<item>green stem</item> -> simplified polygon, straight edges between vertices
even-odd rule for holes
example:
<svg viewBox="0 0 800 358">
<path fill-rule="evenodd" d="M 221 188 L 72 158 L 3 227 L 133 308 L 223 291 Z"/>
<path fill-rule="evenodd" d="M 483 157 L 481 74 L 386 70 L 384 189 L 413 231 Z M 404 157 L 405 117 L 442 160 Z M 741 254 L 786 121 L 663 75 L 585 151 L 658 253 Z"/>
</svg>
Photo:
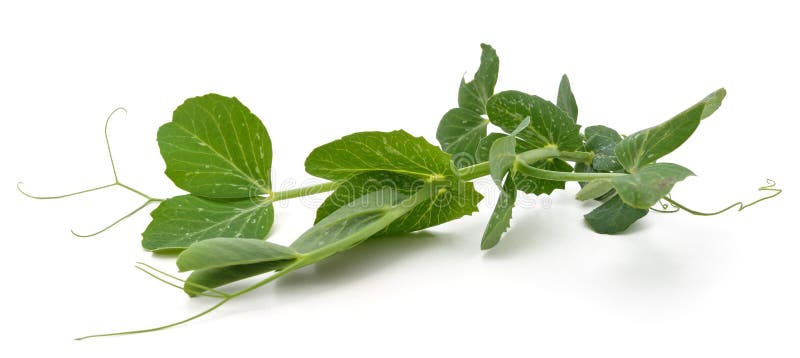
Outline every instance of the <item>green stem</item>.
<svg viewBox="0 0 800 358">
<path fill-rule="evenodd" d="M 550 158 L 558 157 L 561 153 L 557 148 L 549 147 L 545 147 L 524 152 L 517 154 L 517 160 L 526 163 L 533 163 Z"/>
<path fill-rule="evenodd" d="M 561 151 L 558 157 L 560 159 L 579 163 L 590 164 L 594 160 L 595 154 L 591 152 L 575 152 Z"/>
<path fill-rule="evenodd" d="M 517 170 L 522 173 L 540 179 L 560 181 L 589 181 L 599 179 L 608 179 L 616 177 L 628 175 L 624 173 L 586 173 L 564 172 L 554 171 L 537 168 L 531 166 L 526 163 L 517 160 Z"/>
<path fill-rule="evenodd" d="M 594 157 L 594 154 L 589 152 L 578 152 L 560 151 L 556 148 L 538 148 L 518 154 L 518 159 L 522 162 L 530 164 L 551 158 L 556 158 L 568 161 L 584 163 L 590 163 Z M 334 190 L 343 182 L 341 181 L 334 181 L 315 185 L 282 191 L 271 192 L 270 198 L 273 202 L 317 194 Z M 489 162 L 487 161 L 459 169 L 458 174 L 462 180 L 473 180 L 485 176 L 489 174 Z M 564 175 L 569 173 L 541 170 L 545 173 L 540 172 L 536 175 L 548 175 L 552 177 L 546 179 L 563 181 L 578 180 L 583 181 L 610 177 L 601 173 L 588 175 L 581 175 L 579 179 L 570 179 Z M 558 173 L 558 176 L 552 176 L 551 174 Z M 584 174 L 582 173 L 572 173 L 575 174 Z"/>
<path fill-rule="evenodd" d="M 339 181 L 330 182 L 283 191 L 272 192 L 270 197 L 273 202 L 278 201 L 299 197 L 313 195 L 334 190 L 342 183 Z"/>
<path fill-rule="evenodd" d="M 556 148 L 549 147 L 535 149 L 517 154 L 517 160 L 523 163 L 532 164 L 536 162 L 552 158 L 556 158 L 569 161 L 584 163 L 590 163 L 594 157 L 594 154 L 589 152 L 576 152 L 560 151 Z M 458 169 L 458 173 L 462 180 L 472 180 L 489 174 L 489 161 Z M 567 181 L 576 179 L 562 179 L 550 179 L 552 180 Z M 564 172 L 554 172 L 545 170 L 545 172 L 564 174 Z M 538 173 L 541 175 L 547 175 L 550 173 Z M 592 179 L 579 179 L 582 181 Z"/>
<path fill-rule="evenodd" d="M 482 162 L 477 164 L 459 169 L 458 173 L 461 179 L 469 181 L 487 175 L 489 172 L 489 162 Z"/>
</svg>

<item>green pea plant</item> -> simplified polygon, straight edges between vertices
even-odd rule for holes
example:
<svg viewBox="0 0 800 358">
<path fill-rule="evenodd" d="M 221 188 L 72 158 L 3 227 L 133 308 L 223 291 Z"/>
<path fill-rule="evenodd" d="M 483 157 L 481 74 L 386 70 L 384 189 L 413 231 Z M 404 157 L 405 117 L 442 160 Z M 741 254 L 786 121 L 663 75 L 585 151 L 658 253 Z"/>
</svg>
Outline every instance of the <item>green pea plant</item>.
<svg viewBox="0 0 800 358">
<path fill-rule="evenodd" d="M 165 199 L 154 198 L 119 181 L 108 141 L 108 118 L 105 125 L 106 143 L 114 174 L 114 183 L 65 195 L 44 197 L 21 193 L 39 199 L 60 198 L 118 186 L 140 195 L 145 201 L 139 208 L 96 233 L 78 236 L 95 236 L 150 204 L 157 203 L 142 239 L 144 249 L 157 253 L 177 253 L 177 270 L 191 273 L 184 279 L 140 262 L 136 267 L 154 278 L 185 291 L 190 297 L 203 296 L 218 299 L 212 307 L 184 320 L 154 328 L 86 336 L 79 339 L 156 331 L 186 323 L 209 313 L 228 302 L 306 266 L 311 265 L 374 237 L 410 233 L 473 214 L 483 198 L 470 181 L 489 175 L 501 192 L 482 237 L 480 248 L 486 250 L 496 246 L 509 225 L 518 192 L 539 195 L 565 188 L 565 182 L 578 181 L 582 187 L 575 196 L 580 201 L 595 200 L 601 204 L 583 217 L 590 228 L 600 234 L 620 233 L 651 211 L 672 212 L 682 209 L 694 215 L 715 215 L 734 208 L 739 210 L 782 193 L 771 180 L 761 189 L 771 194 L 749 204 L 738 202 L 719 212 L 705 213 L 689 209 L 669 196 L 673 186 L 694 173 L 681 165 L 657 161 L 679 147 L 693 134 L 701 122 L 719 108 L 727 92 L 720 88 L 663 123 L 626 136 L 606 126 L 588 126 L 582 131 L 577 123 L 578 109 L 566 75 L 562 77 L 555 104 L 542 98 L 517 91 L 494 92 L 500 61 L 492 47 L 483 43 L 480 65 L 471 81 L 460 80 L 458 106 L 444 113 L 436 134 L 439 146 L 401 130 L 386 132 L 356 132 L 315 148 L 305 160 L 305 169 L 311 175 L 328 180 L 321 184 L 273 192 L 271 178 L 272 149 L 270 137 L 263 123 L 236 98 L 212 94 L 190 98 L 175 109 L 172 120 L 159 128 L 156 139 L 166 166 L 166 175 L 188 194 Z M 265 241 L 273 223 L 275 202 L 327 192 L 332 192 L 318 208 L 314 225 L 287 247 Z M 232 292 L 223 288 L 229 283 L 269 273 L 248 287 Z M 487 134 L 490 123 L 502 131 Z"/>
</svg>

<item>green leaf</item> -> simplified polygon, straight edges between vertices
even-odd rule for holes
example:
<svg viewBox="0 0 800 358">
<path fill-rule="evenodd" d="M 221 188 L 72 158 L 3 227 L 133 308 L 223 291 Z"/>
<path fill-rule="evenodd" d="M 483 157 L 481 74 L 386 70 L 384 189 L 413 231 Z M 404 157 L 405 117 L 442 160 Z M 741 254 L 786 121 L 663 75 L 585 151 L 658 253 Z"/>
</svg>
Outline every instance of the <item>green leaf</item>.
<svg viewBox="0 0 800 358">
<path fill-rule="evenodd" d="M 288 248 L 269 247 L 270 253 L 260 255 L 270 261 L 242 264 L 235 263 L 248 262 L 248 258 L 259 254 L 252 255 L 245 250 L 237 250 L 235 254 L 227 254 L 227 262 L 234 263 L 232 266 L 205 268 L 193 272 L 183 289 L 191 295 L 196 295 L 205 289 L 194 285 L 212 289 L 226 284 L 271 271 L 286 269 L 291 265 L 295 268 L 317 262 L 338 252 L 349 249 L 377 233 L 395 220 L 412 210 L 431 196 L 434 188 L 430 183 L 408 197 L 392 189 L 387 188 L 369 193 L 343 206 L 326 217 L 304 233 Z M 198 259 L 199 265 L 203 265 L 204 260 L 216 260 L 209 257 Z M 282 257 L 297 257 L 296 259 L 280 260 L 273 260 Z M 214 251 L 210 251 L 206 254 L 212 255 Z"/>
<path fill-rule="evenodd" d="M 472 81 L 467 82 L 462 78 L 458 96 L 459 107 L 473 111 L 479 114 L 486 114 L 486 102 L 492 96 L 497 79 L 499 68 L 499 60 L 494 49 L 489 44 L 481 44 L 482 52 L 481 63 Z"/>
<path fill-rule="evenodd" d="M 426 185 L 410 196 L 406 196 L 391 188 L 384 188 L 364 195 L 350 203 L 341 207 L 317 223 L 291 244 L 291 248 L 313 257 L 318 260 L 349 248 L 363 241 L 381 231 L 394 221 L 411 211 L 418 205 L 428 199 L 433 194 L 432 185 Z"/>
<path fill-rule="evenodd" d="M 506 134 L 500 133 L 490 133 L 485 137 L 481 139 L 475 153 L 476 161 L 479 162 L 488 161 L 490 149 L 494 142 L 499 139 L 507 136 Z"/>
<path fill-rule="evenodd" d="M 568 151 L 576 150 L 582 146 L 583 138 L 579 132 L 580 128 L 568 114 L 550 102 L 539 97 L 516 91 L 504 91 L 491 97 L 487 105 L 488 116 L 491 122 L 507 132 L 511 132 L 522 122 L 524 118 L 529 117 L 531 121 L 529 126 L 519 134 L 520 138 L 537 148 L 549 146 L 554 146 L 561 150 Z"/>
<path fill-rule="evenodd" d="M 151 214 L 152 220 L 143 234 L 142 246 L 149 251 L 178 250 L 187 248 L 193 243 L 211 238 L 224 237 L 262 239 L 266 237 L 273 223 L 274 213 L 272 203 L 260 197 L 235 200 L 213 200 L 190 195 L 185 195 L 168 199 L 161 203 Z"/>
<path fill-rule="evenodd" d="M 224 267 L 204 269 L 193 271 L 187 279 L 184 285 L 184 291 L 192 297 L 196 296 L 206 291 L 206 288 L 211 289 L 215 289 L 224 285 L 265 273 L 282 269 L 295 261 L 293 260 L 284 260 L 282 261 L 269 261 L 250 264 L 228 266 Z"/>
<path fill-rule="evenodd" d="M 632 172 L 645 165 L 651 163 L 668 154 L 684 143 L 695 131 L 701 120 L 712 114 L 720 105 L 726 94 L 725 89 L 719 89 L 709 95 L 701 101 L 662 124 L 637 132 L 627 137 L 617 144 L 615 151 L 617 158 L 624 168 Z"/>
<path fill-rule="evenodd" d="M 547 180 L 533 177 L 517 171 L 514 176 L 517 189 L 529 194 L 541 195 L 542 194 L 551 194 L 555 189 L 565 189 L 565 182 L 561 181 Z M 536 168 L 554 171 L 567 172 L 572 172 L 573 168 L 569 163 L 557 158 L 549 158 L 549 159 L 537 162 L 529 165 Z"/>
<path fill-rule="evenodd" d="M 415 137 L 402 130 L 388 132 L 361 132 L 349 135 L 314 149 L 305 161 L 306 171 L 315 176 L 331 180 L 338 180 L 347 179 L 354 175 L 369 171 L 388 171 L 424 179 L 435 178 L 454 178 L 455 176 L 449 155 L 420 137 Z"/>
<path fill-rule="evenodd" d="M 677 164 L 665 163 L 654 163 L 643 167 L 633 174 L 612 178 L 610 181 L 618 193 L 621 199 L 627 204 L 633 207 L 643 209 L 647 209 L 656 204 L 659 200 L 670 192 L 674 184 L 693 174 L 690 170 Z"/>
<path fill-rule="evenodd" d="M 571 89 L 570 83 L 568 78 L 566 74 L 564 74 L 561 79 L 558 92 L 557 99 L 557 106 L 565 112 L 576 122 L 578 117 L 578 109 L 576 101 Z"/>
<path fill-rule="evenodd" d="M 721 105 L 727 93 L 724 88 L 720 88 L 710 94 L 700 102 L 704 102 L 704 109 L 701 115 L 701 119 L 705 119 L 714 113 Z"/>
<path fill-rule="evenodd" d="M 576 195 L 576 200 L 584 201 L 601 197 L 607 193 L 614 188 L 610 180 L 604 179 L 598 179 L 587 182 Z"/>
<path fill-rule="evenodd" d="M 584 216 L 587 223 L 595 232 L 602 234 L 615 234 L 625 230 L 636 221 L 648 214 L 649 210 L 645 209 L 639 209 L 628 206 L 617 196 L 615 196 Z"/>
<path fill-rule="evenodd" d="M 498 139 L 503 138 L 507 136 L 507 134 L 499 133 L 491 133 L 485 137 L 481 139 L 475 154 L 476 160 L 478 162 L 488 161 L 490 149 L 493 143 Z M 516 152 L 518 153 L 533 149 L 536 149 L 530 145 L 521 140 L 516 140 Z"/>
<path fill-rule="evenodd" d="M 585 163 L 575 163 L 575 169 L 574 167 L 576 173 L 594 173 L 599 172 L 590 167 L 592 166 Z M 604 194 L 600 196 L 593 198 L 598 201 L 604 202 L 608 199 L 616 195 L 616 191 L 613 190 L 613 185 L 611 189 Z M 579 184 L 581 188 L 585 188 L 589 182 L 585 181 L 581 181 Z"/>
<path fill-rule="evenodd" d="M 617 144 L 622 141 L 622 137 L 615 130 L 605 126 L 599 125 L 585 128 L 586 143 L 585 144 L 586 150 L 594 152 L 595 156 L 591 164 L 594 170 L 603 172 L 618 171 L 623 169 L 616 156 L 615 149 Z"/>
<path fill-rule="evenodd" d="M 218 238 L 198 242 L 192 245 L 178 256 L 176 263 L 180 271 L 188 271 L 258 263 L 272 261 L 292 260 L 298 258 L 299 254 L 290 248 L 265 241 L 256 239 Z"/>
<path fill-rule="evenodd" d="M 512 167 L 516 159 L 516 154 L 515 150 L 516 144 L 514 136 L 509 135 L 503 138 L 498 139 L 492 144 L 489 155 L 489 160 L 490 176 L 498 187 L 503 188 L 503 179 Z"/>
<path fill-rule="evenodd" d="M 508 177 L 505 182 L 489 222 L 485 230 L 481 243 L 481 249 L 486 250 L 496 246 L 502 235 L 510 226 L 510 222 L 512 215 L 512 210 L 515 203 L 517 192 L 513 177 Z"/>
<path fill-rule="evenodd" d="M 489 154 L 489 164 L 490 174 L 496 185 L 502 189 L 503 187 L 503 179 L 512 167 L 516 159 L 516 137 L 524 129 L 530 125 L 530 118 L 526 118 L 520 122 L 516 128 L 512 130 L 508 136 L 495 140 L 490 149 Z"/>
<path fill-rule="evenodd" d="M 512 135 L 506 136 L 494 133 L 487 136 L 478 149 L 479 152 L 478 157 L 486 156 L 490 158 L 490 174 L 497 185 L 503 190 L 500 184 L 504 175 L 513 164 L 515 158 L 511 158 L 511 142 L 514 142 L 514 152 L 519 153 L 537 148 L 527 142 L 518 138 L 512 139 Z M 550 194 L 556 189 L 565 189 L 565 183 L 560 181 L 545 180 L 526 175 L 520 172 L 515 172 L 513 176 L 516 188 L 526 193 L 538 195 L 543 194 Z M 529 165 L 538 168 L 548 170 L 567 172 L 573 171 L 572 166 L 562 160 L 555 158 L 551 158 L 546 160 L 537 162 Z M 490 154 L 479 154 L 483 147 L 488 145 L 492 146 L 502 139 L 497 149 L 495 163 L 492 163 Z M 519 130 L 523 129 L 528 126 L 523 121 L 513 133 L 519 134 Z"/>
<path fill-rule="evenodd" d="M 486 128 L 489 121 L 483 118 L 477 113 L 471 110 L 460 108 L 454 108 L 447 112 L 440 122 L 437 131 L 436 136 L 443 150 L 453 155 L 453 161 L 457 168 L 465 167 L 476 163 L 474 156 L 477 148 L 482 138 L 486 136 Z"/>
<path fill-rule="evenodd" d="M 262 122 L 246 107 L 235 98 L 226 97 L 215 94 L 207 95 L 188 99 L 173 112 L 173 121 L 163 125 L 158 132 L 158 141 L 161 153 L 166 163 L 166 175 L 180 188 L 197 195 L 213 198 L 245 198 L 269 193 L 271 188 L 270 173 L 272 154 L 270 138 Z"/>
<path fill-rule="evenodd" d="M 475 190 L 472 183 L 459 181 L 460 185 L 437 191 L 432 198 L 422 203 L 408 213 L 393 222 L 375 235 L 396 235 L 420 230 L 454 220 L 477 211 L 477 205 L 483 196 Z M 351 178 L 337 187 L 335 191 L 331 193 L 318 209 L 315 222 L 319 222 L 341 207 L 366 194 L 388 188 L 395 190 L 404 195 L 411 195 L 424 185 L 424 181 L 416 178 L 395 173 L 378 171 L 362 173 Z"/>
</svg>

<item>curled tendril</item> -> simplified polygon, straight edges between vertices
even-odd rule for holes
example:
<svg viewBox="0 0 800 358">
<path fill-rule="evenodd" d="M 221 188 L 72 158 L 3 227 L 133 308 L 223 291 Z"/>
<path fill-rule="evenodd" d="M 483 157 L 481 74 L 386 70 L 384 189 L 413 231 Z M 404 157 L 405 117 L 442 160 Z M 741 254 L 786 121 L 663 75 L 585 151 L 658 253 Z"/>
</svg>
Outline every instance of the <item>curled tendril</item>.
<svg viewBox="0 0 800 358">
<path fill-rule="evenodd" d="M 131 217 L 150 204 L 163 201 L 162 199 L 152 197 L 140 191 L 122 183 L 119 179 L 111 149 L 108 133 L 109 123 L 114 114 L 121 111 L 127 114 L 127 109 L 120 107 L 113 110 L 106 119 L 104 127 L 104 134 L 107 152 L 108 154 L 114 179 L 113 183 L 71 193 L 53 196 L 38 196 L 27 193 L 22 188 L 23 182 L 17 182 L 17 190 L 22 194 L 29 198 L 42 200 L 59 199 L 78 195 L 109 188 L 117 186 L 134 193 L 146 199 L 144 203 L 132 211 L 100 230 L 90 234 L 79 234 L 72 230 L 71 233 L 78 237 L 91 237 L 102 233 L 113 227 L 126 219 Z"/>
<path fill-rule="evenodd" d="M 758 192 L 773 192 L 769 195 L 765 196 L 746 204 L 740 201 L 732 204 L 727 207 L 715 212 L 703 212 L 691 209 L 675 201 L 668 195 L 663 198 L 669 205 L 660 201 L 658 202 L 662 209 L 651 208 L 652 211 L 671 213 L 683 210 L 693 215 L 704 216 L 714 216 L 735 208 L 739 211 L 741 211 L 748 207 L 752 206 L 766 200 L 776 197 L 782 193 L 782 189 L 776 188 L 775 189 L 776 183 L 773 179 L 767 179 L 765 185 L 758 188 Z M 673 209 L 667 209 L 671 206 Z"/>
<path fill-rule="evenodd" d="M 673 206 L 669 206 L 671 205 L 664 200 L 667 198 L 671 198 L 671 194 L 666 194 L 665 198 L 659 199 L 658 203 L 656 205 L 661 208 L 659 209 L 654 207 L 649 209 L 651 210 L 662 213 L 674 213 L 679 211 L 678 207 Z"/>
</svg>

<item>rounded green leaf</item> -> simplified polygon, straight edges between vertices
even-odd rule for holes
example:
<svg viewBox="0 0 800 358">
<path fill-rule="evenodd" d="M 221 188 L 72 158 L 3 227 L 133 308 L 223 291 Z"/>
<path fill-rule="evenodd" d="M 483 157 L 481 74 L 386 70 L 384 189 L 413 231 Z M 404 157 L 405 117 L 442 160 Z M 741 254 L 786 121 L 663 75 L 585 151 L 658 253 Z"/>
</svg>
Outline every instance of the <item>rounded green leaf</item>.
<svg viewBox="0 0 800 358">
<path fill-rule="evenodd" d="M 262 239 L 266 237 L 273 223 L 274 213 L 272 203 L 259 197 L 236 200 L 215 200 L 189 195 L 185 195 L 168 199 L 161 203 L 151 214 L 152 220 L 143 234 L 142 246 L 149 251 L 178 250 L 186 249 L 193 243 L 211 238 L 225 237 Z"/>
<path fill-rule="evenodd" d="M 437 139 L 441 145 L 442 150 L 452 155 L 454 164 L 459 168 L 475 164 L 477 161 L 475 157 L 475 153 L 482 138 L 486 137 L 486 128 L 489 121 L 483 118 L 478 114 L 471 110 L 460 108 L 454 108 L 447 112 L 443 117 L 439 124 L 436 135 Z"/>
<path fill-rule="evenodd" d="M 475 190 L 472 183 L 459 181 L 460 185 L 444 188 L 434 193 L 432 197 L 409 212 L 393 222 L 375 235 L 390 235 L 401 234 L 420 230 L 454 220 L 477 211 L 477 204 L 483 199 L 482 195 Z M 392 189 L 403 195 L 411 195 L 424 185 L 424 181 L 410 176 L 389 172 L 378 171 L 362 173 L 351 178 L 339 185 L 335 191 L 331 193 L 318 209 L 315 222 L 319 222 L 343 206 L 369 193 L 385 189 Z"/>
<path fill-rule="evenodd" d="M 617 191 L 618 195 L 627 205 L 641 209 L 647 209 L 654 205 L 663 197 L 668 194 L 676 183 L 694 174 L 688 169 L 679 165 L 670 163 L 654 163 L 643 167 L 632 174 L 616 177 L 609 180 Z"/>
<path fill-rule="evenodd" d="M 167 168 L 165 173 L 177 186 L 193 194 L 213 198 L 245 198 L 269 193 L 271 188 L 270 173 L 272 156 L 271 141 L 264 125 L 255 115 L 236 98 L 226 97 L 215 94 L 207 95 L 188 99 L 173 112 L 173 121 L 163 125 L 158 132 L 158 143 Z"/>
<path fill-rule="evenodd" d="M 357 174 L 370 171 L 388 171 L 424 179 L 435 178 L 454 178 L 455 176 L 449 155 L 420 137 L 415 137 L 402 130 L 388 132 L 361 132 L 352 134 L 318 147 L 312 151 L 305 161 L 305 168 L 308 173 L 318 177 L 333 180 L 343 180 Z"/>
<path fill-rule="evenodd" d="M 549 146 L 555 146 L 560 150 L 569 151 L 576 150 L 582 146 L 583 139 L 579 132 L 580 128 L 568 114 L 552 103 L 539 97 L 516 91 L 505 91 L 492 96 L 489 100 L 487 106 L 488 115 L 491 122 L 510 134 L 526 118 L 530 118 L 530 125 L 519 134 L 520 138 L 537 148 Z"/>
<path fill-rule="evenodd" d="M 603 234 L 615 234 L 624 231 L 636 221 L 647 215 L 649 209 L 640 209 L 631 207 L 625 204 L 617 195 L 612 198 L 584 216 L 587 223 L 595 232 Z"/>
<path fill-rule="evenodd" d="M 615 151 L 616 146 L 622 139 L 618 132 L 611 128 L 600 125 L 585 127 L 585 134 L 586 138 L 585 149 L 592 151 L 595 155 L 591 164 L 593 169 L 600 171 L 617 171 L 623 169 L 622 165 L 618 162 Z"/>
</svg>

